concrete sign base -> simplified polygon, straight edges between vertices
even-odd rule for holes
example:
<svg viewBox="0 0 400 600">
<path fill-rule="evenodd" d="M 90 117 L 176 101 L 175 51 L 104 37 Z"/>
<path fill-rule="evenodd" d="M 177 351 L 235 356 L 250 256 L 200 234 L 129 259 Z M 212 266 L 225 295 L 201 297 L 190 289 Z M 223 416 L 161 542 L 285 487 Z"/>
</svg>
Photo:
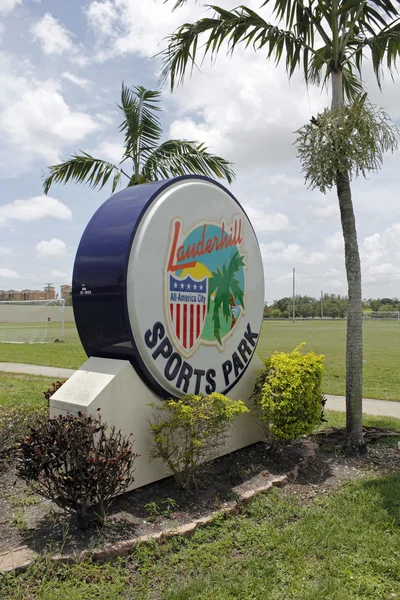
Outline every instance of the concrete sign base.
<svg viewBox="0 0 400 600">
<path fill-rule="evenodd" d="M 50 413 L 52 417 L 61 414 L 76 414 L 80 411 L 85 414 L 97 416 L 97 408 L 101 409 L 102 420 L 110 426 L 114 426 L 126 435 L 133 434 L 135 453 L 140 455 L 135 462 L 135 480 L 129 489 L 134 489 L 161 479 L 170 474 L 164 463 L 159 459 L 151 460 L 152 435 L 149 426 L 153 419 L 153 410 L 149 405 L 163 402 L 153 394 L 138 375 L 128 360 L 108 359 L 91 357 L 66 382 L 50 399 Z M 220 451 L 218 455 L 226 454 L 262 440 L 264 436 L 258 421 L 252 415 L 241 415 L 231 427 L 225 446 Z M 249 407 L 249 398 L 253 390 L 257 372 L 262 366 L 262 361 L 254 355 L 243 377 L 229 392 L 229 397 L 236 400 L 240 399 Z"/>
</svg>

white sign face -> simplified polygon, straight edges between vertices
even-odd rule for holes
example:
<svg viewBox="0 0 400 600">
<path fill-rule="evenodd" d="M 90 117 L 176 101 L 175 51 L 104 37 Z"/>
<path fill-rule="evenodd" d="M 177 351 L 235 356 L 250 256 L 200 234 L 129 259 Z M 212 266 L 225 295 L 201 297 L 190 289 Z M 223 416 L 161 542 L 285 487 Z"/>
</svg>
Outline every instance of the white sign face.
<svg viewBox="0 0 400 600">
<path fill-rule="evenodd" d="M 245 371 L 255 350 L 262 322 L 264 302 L 264 283 L 262 262 L 258 243 L 248 218 L 239 204 L 224 188 L 208 180 L 192 178 L 179 180 L 162 191 L 149 206 L 141 219 L 134 237 L 129 258 L 127 276 L 127 302 L 130 324 L 137 349 L 150 376 L 171 396 L 229 391 Z"/>
</svg>

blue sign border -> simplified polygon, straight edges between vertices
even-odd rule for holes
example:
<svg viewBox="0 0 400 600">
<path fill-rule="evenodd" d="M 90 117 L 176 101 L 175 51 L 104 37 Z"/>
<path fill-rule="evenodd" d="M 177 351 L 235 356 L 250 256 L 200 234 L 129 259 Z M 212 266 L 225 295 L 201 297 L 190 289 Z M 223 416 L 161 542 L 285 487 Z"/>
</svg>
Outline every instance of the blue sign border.
<svg viewBox="0 0 400 600">
<path fill-rule="evenodd" d="M 127 272 L 131 248 L 139 225 L 148 208 L 164 190 L 179 181 L 192 179 L 208 182 L 224 190 L 244 212 L 240 204 L 229 190 L 219 183 L 208 177 L 192 175 L 187 175 L 166 180 L 133 186 L 115 194 L 102 204 L 91 219 L 84 232 L 77 250 L 73 272 L 72 297 L 75 320 L 79 336 L 84 349 L 88 356 L 129 360 L 145 384 L 157 395 L 163 398 L 172 397 L 156 380 L 147 368 L 138 350 L 130 323 L 127 300 Z M 229 391 L 230 387 L 223 392 Z"/>
</svg>

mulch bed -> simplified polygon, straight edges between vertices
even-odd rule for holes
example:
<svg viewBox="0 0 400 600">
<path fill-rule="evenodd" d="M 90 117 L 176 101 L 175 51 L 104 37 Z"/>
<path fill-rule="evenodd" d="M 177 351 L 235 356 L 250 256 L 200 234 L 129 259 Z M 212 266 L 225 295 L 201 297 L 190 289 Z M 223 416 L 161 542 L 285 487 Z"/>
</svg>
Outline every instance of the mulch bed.
<svg viewBox="0 0 400 600">
<path fill-rule="evenodd" d="M 345 437 L 344 429 L 331 428 L 313 436 L 313 441 L 319 444 L 319 451 L 316 460 L 309 464 L 306 471 L 301 471 L 297 480 L 284 488 L 283 494 L 294 494 L 303 502 L 312 502 L 316 497 L 320 497 L 331 493 L 347 481 L 369 476 L 383 476 L 400 470 L 400 449 L 398 445 L 400 434 L 382 429 L 369 427 L 364 429 L 364 438 L 367 444 L 368 452 L 365 456 L 357 457 L 346 456 L 343 452 L 342 447 Z"/>
<path fill-rule="evenodd" d="M 25 545 L 37 552 L 48 551 L 53 553 L 75 554 L 83 550 L 99 548 L 107 544 L 156 533 L 186 524 L 232 504 L 241 493 L 261 487 L 271 480 L 292 470 L 304 456 L 300 443 L 285 447 L 278 454 L 272 454 L 264 443 L 258 443 L 215 460 L 208 464 L 200 485 L 190 492 L 182 491 L 171 477 L 143 487 L 118 497 L 110 508 L 106 525 L 102 529 L 92 522 L 87 530 L 79 530 L 75 517 L 65 514 L 50 502 L 33 495 L 28 487 L 15 476 L 15 464 L 9 464 L 7 468 L 0 472 L 0 553 Z M 314 440 L 320 444 L 320 451 L 317 458 L 303 471 L 299 472 L 299 478 L 285 487 L 283 493 L 296 495 L 301 501 L 310 502 L 317 496 L 330 493 L 345 481 L 373 474 L 382 475 L 400 469 L 400 451 L 395 438 L 391 445 L 380 441 L 379 431 L 370 432 L 370 443 L 367 456 L 347 458 L 341 451 L 343 433 L 340 429 L 314 435 Z"/>
<path fill-rule="evenodd" d="M 284 475 L 297 465 L 303 456 L 300 445 L 296 444 L 283 448 L 280 452 L 272 454 L 264 443 L 260 442 L 217 459 L 208 464 L 197 488 L 189 492 L 184 491 L 177 486 L 173 476 L 122 495 L 115 499 L 109 510 L 109 516 L 103 529 L 92 522 L 87 530 L 79 529 L 75 517 L 64 513 L 54 504 L 35 495 L 15 474 L 15 463 L 11 463 L 0 474 L 0 553 L 25 545 L 37 552 L 44 551 L 70 553 L 96 548 L 108 543 L 151 534 L 191 522 L 223 507 L 237 498 L 240 493 L 262 486 L 279 475 Z"/>
</svg>

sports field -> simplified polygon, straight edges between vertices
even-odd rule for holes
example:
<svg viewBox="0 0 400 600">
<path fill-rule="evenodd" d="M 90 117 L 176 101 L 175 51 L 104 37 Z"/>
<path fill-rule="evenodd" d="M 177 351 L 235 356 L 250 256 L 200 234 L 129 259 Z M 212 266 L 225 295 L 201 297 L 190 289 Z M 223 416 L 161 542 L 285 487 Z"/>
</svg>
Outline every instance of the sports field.
<svg viewBox="0 0 400 600">
<path fill-rule="evenodd" d="M 323 387 L 325 393 L 342 395 L 345 390 L 345 345 L 346 325 L 345 321 L 319 321 L 300 321 L 295 323 L 283 321 L 264 321 L 261 337 L 258 347 L 258 354 L 264 358 L 268 356 L 274 351 L 289 351 L 302 342 L 306 342 L 305 350 L 325 354 L 325 369 Z M 363 323 L 364 333 L 364 396 L 374 398 L 400 401 L 400 324 L 396 321 L 367 321 Z M 70 368 L 78 368 L 85 360 L 86 356 L 79 341 L 74 324 L 67 323 L 65 330 L 65 342 L 44 344 L 0 344 L 0 362 L 16 362 Z"/>
<path fill-rule="evenodd" d="M 305 351 L 314 351 L 325 355 L 325 364 L 323 386 L 323 391 L 330 394 L 343 395 L 345 391 L 345 355 L 346 321 L 303 321 L 295 322 L 275 321 L 271 322 L 265 321 L 262 330 L 262 334 L 258 347 L 258 352 L 261 357 L 266 357 L 274 351 L 289 351 L 302 342 L 306 342 Z M 363 393 L 364 397 L 400 401 L 400 324 L 396 321 L 364 321 L 363 325 L 364 347 L 364 369 L 363 376 L 364 388 Z"/>
</svg>

